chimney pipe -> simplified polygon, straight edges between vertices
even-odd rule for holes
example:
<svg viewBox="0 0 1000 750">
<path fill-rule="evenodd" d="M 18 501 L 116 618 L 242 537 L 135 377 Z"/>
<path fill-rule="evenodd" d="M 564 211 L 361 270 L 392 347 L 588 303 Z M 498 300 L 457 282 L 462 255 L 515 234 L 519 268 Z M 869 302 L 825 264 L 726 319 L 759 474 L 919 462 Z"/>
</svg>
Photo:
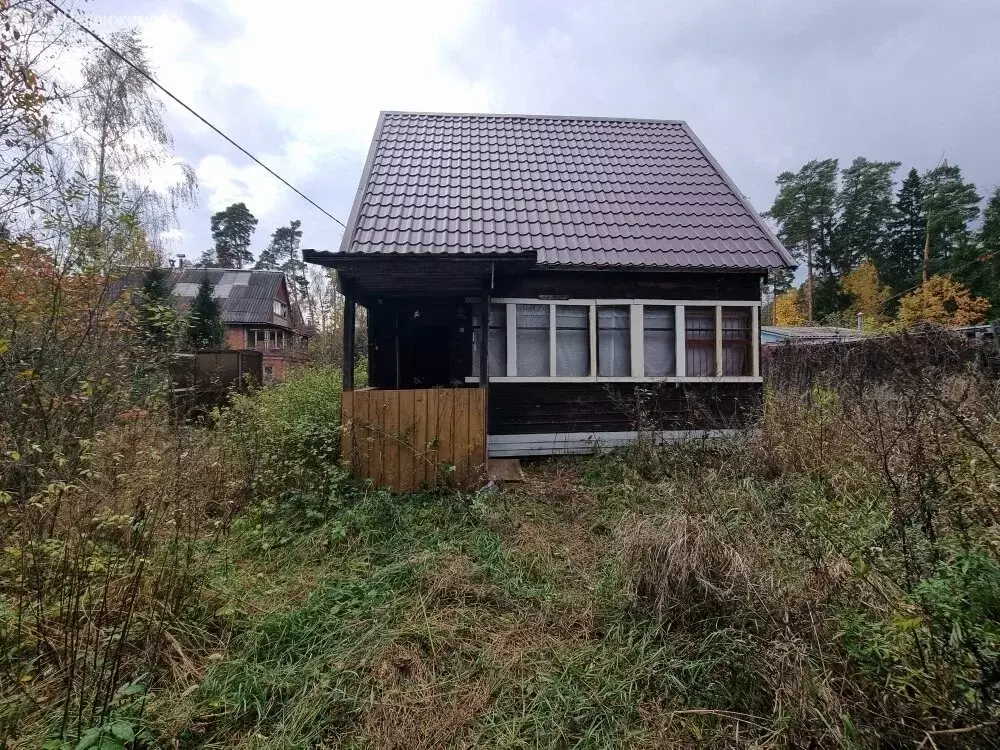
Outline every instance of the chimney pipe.
<svg viewBox="0 0 1000 750">
<path fill-rule="evenodd" d="M 862 311 L 858 311 L 856 316 L 857 324 L 857 331 L 862 333 L 863 329 L 864 314 Z"/>
</svg>

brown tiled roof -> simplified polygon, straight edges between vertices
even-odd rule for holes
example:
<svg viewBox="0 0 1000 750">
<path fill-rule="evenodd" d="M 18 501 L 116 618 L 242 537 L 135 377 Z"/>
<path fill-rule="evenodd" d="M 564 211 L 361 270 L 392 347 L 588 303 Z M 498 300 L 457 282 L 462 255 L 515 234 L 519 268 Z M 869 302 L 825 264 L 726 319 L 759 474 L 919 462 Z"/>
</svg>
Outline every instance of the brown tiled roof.
<svg viewBox="0 0 1000 750">
<path fill-rule="evenodd" d="M 538 265 L 761 270 L 792 266 L 793 260 L 684 122 L 535 116 L 473 115 L 386 112 L 381 114 L 340 252 L 311 254 L 315 257 L 380 254 L 535 255 Z"/>
</svg>

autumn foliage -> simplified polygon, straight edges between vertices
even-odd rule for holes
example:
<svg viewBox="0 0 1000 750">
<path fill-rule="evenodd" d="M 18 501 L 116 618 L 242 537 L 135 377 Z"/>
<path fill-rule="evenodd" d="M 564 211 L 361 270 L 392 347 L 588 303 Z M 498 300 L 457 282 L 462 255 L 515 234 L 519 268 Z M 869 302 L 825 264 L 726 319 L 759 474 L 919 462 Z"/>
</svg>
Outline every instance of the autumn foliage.
<svg viewBox="0 0 1000 750">
<path fill-rule="evenodd" d="M 934 323 L 942 325 L 972 325 L 984 322 L 990 307 L 990 300 L 973 296 L 969 289 L 949 276 L 935 275 L 919 288 L 902 298 L 898 318 L 903 325 L 910 326 L 920 323 Z"/>
</svg>

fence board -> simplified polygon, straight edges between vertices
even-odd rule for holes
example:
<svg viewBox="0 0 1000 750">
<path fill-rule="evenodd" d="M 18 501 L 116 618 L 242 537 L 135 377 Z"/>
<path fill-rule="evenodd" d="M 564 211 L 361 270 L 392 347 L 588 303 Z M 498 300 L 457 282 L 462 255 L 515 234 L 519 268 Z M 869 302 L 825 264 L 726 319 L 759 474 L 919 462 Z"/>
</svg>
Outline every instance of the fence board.
<svg viewBox="0 0 1000 750">
<path fill-rule="evenodd" d="M 383 481 L 386 486 L 394 489 L 398 487 L 399 451 L 398 435 L 399 429 L 399 405 L 398 392 L 386 391 L 378 391 L 378 402 L 384 414 L 381 425 L 385 445 L 384 452 L 384 474 Z"/>
<path fill-rule="evenodd" d="M 399 441 L 397 445 L 398 455 L 397 486 L 399 492 L 407 492 L 415 490 L 419 486 L 415 483 L 414 470 L 414 454 L 419 449 L 414 440 L 415 426 L 414 401 L 414 392 L 410 390 L 397 391 L 399 404 L 398 411 L 398 425 Z"/>
<path fill-rule="evenodd" d="M 453 462 L 455 466 L 455 481 L 461 484 L 466 483 L 469 467 L 469 426 L 468 422 L 469 412 L 469 394 L 473 393 L 473 389 L 467 389 L 460 391 L 455 401 L 453 451 Z"/>
<path fill-rule="evenodd" d="M 412 392 L 414 403 L 413 407 L 414 419 L 413 443 L 415 450 L 414 458 L 413 477 L 414 486 L 418 488 L 425 485 L 428 476 L 427 467 L 427 430 L 428 426 L 427 419 L 427 392 L 422 389 Z"/>
<path fill-rule="evenodd" d="M 471 487 L 481 480 L 486 464 L 485 413 L 485 391 L 481 389 L 418 389 L 401 391 L 358 390 L 345 393 L 342 402 L 342 421 L 346 426 L 343 443 L 343 456 L 357 477 L 371 479 L 376 486 L 387 486 L 397 491 L 411 491 L 424 486 L 437 487 L 443 482 L 463 487 Z M 442 477 L 442 468 L 449 465 L 455 466 L 449 476 Z"/>
<path fill-rule="evenodd" d="M 441 477 L 440 472 L 440 443 L 438 391 L 434 390 L 426 391 L 427 399 L 427 438 L 429 445 L 426 463 L 428 475 L 428 486 L 434 488 L 439 486 Z"/>
</svg>

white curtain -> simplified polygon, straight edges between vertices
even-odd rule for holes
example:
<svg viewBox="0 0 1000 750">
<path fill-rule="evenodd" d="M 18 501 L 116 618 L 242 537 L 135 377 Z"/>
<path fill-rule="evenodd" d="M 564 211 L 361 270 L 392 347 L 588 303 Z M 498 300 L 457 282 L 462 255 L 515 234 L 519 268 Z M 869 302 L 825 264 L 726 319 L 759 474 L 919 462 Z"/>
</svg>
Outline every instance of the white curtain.
<svg viewBox="0 0 1000 750">
<path fill-rule="evenodd" d="M 517 376 L 550 376 L 549 340 L 549 305 L 517 304 L 516 310 Z"/>
<path fill-rule="evenodd" d="M 646 377 L 662 377 L 676 374 L 675 362 L 676 358 L 675 339 L 675 311 L 673 306 L 643 306 L 644 370 Z"/>
<path fill-rule="evenodd" d="M 598 375 L 603 376 L 629 376 L 631 368 L 629 306 L 603 306 L 597 308 L 598 342 Z"/>
<path fill-rule="evenodd" d="M 715 321 L 715 308 L 697 308 L 691 307 L 685 309 L 686 340 L 686 376 L 716 376 Z"/>
<path fill-rule="evenodd" d="M 589 311 L 589 306 L 576 306 L 556 305 L 556 347 L 557 351 L 556 368 L 556 375 L 564 377 L 573 376 L 587 376 L 590 372 Z"/>
</svg>

